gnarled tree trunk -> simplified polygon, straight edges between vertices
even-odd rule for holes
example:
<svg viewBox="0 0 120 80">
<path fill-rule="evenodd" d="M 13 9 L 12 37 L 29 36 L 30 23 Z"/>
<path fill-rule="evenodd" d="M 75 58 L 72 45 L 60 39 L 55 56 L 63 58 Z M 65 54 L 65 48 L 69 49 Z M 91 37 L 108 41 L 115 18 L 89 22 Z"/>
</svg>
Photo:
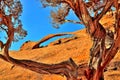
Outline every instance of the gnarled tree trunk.
<svg viewBox="0 0 120 80">
<path fill-rule="evenodd" d="M 92 17 L 89 12 L 87 6 L 88 6 L 86 2 L 82 0 L 58 0 L 58 3 L 65 3 L 69 5 L 71 9 L 75 12 L 76 15 L 82 22 L 86 27 L 89 35 L 90 35 L 93 42 L 94 43 L 91 49 L 90 56 L 90 61 L 88 67 L 85 72 L 85 77 L 86 75 L 87 80 L 104 80 L 104 74 L 103 76 L 104 69 L 106 66 L 113 58 L 117 52 L 120 46 L 120 42 L 119 44 L 120 38 L 120 20 L 119 5 L 118 0 L 103 0 L 104 5 L 98 6 L 97 7 L 96 14 L 96 16 Z M 11 18 L 9 15 L 8 17 L 4 17 L 4 19 L 3 23 L 8 27 L 8 31 L 7 36 L 8 34 L 8 39 L 5 45 L 4 55 L 1 55 L 0 53 L 0 58 L 15 65 L 20 66 L 27 69 L 34 71 L 41 74 L 50 74 L 48 73 L 55 74 L 61 74 L 66 76 L 67 78 L 67 80 L 80 80 L 79 77 L 78 72 L 79 74 L 79 66 L 75 64 L 73 60 L 71 59 L 67 61 L 62 62 L 57 64 L 50 64 L 52 65 L 40 63 L 29 60 L 18 60 L 13 58 L 9 56 L 9 48 L 11 44 L 14 37 L 14 29 L 12 25 Z M 108 10 L 110 10 L 111 6 L 115 6 L 116 10 L 116 21 L 115 25 L 116 33 L 117 37 L 114 40 L 113 45 L 109 48 L 111 49 L 106 50 L 105 43 L 106 31 L 102 25 L 99 22 L 103 15 L 105 15 Z M 38 47 L 39 44 L 45 40 L 46 40 L 56 35 L 52 35 L 52 36 L 43 39 L 37 44 L 32 48 L 34 48 Z M 92 4 L 92 7 L 96 7 L 95 4 L 95 3 L 98 5 L 98 2 L 101 0 L 91 0 Z M 102 9 L 100 13 L 97 12 L 101 9 Z M 93 61 L 95 61 L 95 64 L 93 64 Z M 60 34 L 60 36 L 63 35 L 65 34 Z"/>
</svg>

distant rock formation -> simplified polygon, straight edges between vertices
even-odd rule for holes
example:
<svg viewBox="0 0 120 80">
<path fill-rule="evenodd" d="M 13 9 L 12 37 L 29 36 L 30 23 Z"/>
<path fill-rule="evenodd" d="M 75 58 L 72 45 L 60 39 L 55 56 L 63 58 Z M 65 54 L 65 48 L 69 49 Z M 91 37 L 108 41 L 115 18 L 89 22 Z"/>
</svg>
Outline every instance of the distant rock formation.
<svg viewBox="0 0 120 80">
<path fill-rule="evenodd" d="M 20 52 L 22 50 L 28 50 L 32 49 L 32 47 L 38 42 L 34 42 L 29 40 L 30 41 L 27 41 L 24 43 L 23 44 L 20 48 Z"/>
<path fill-rule="evenodd" d="M 58 45 L 64 43 L 66 43 L 72 40 L 74 40 L 78 38 L 77 36 L 72 36 L 74 37 L 66 38 L 61 38 L 55 41 L 51 42 L 48 46 Z"/>
<path fill-rule="evenodd" d="M 27 41 L 21 46 L 20 50 L 28 50 L 33 49 L 40 48 L 39 45 L 44 42 L 54 37 L 61 36 L 69 35 L 70 34 L 75 34 L 73 33 L 65 33 L 61 34 L 51 34 L 46 36 L 39 41 L 36 42 L 32 41 Z M 100 22 L 104 27 L 106 29 L 112 30 L 114 33 L 114 26 L 113 28 L 115 21 L 115 17 L 114 19 L 115 15 L 114 12 L 108 12 L 107 14 L 103 16 L 103 17 L 100 21 Z M 50 43 L 48 46 L 56 45 L 68 42 L 75 39 L 75 38 L 79 38 L 77 37 L 73 37 L 69 38 L 62 38 Z M 84 35 L 83 33 L 82 35 Z"/>
<path fill-rule="evenodd" d="M 37 42 L 31 41 L 27 41 L 24 43 L 23 44 L 20 49 L 21 50 L 29 50 L 33 49 L 40 48 L 39 45 L 44 42 L 54 37 L 60 36 L 71 35 L 68 33 L 63 33 L 59 34 L 51 34 L 46 36 L 39 41 Z M 62 40 L 58 40 L 60 41 Z M 61 42 L 57 42 L 59 43 Z"/>
</svg>

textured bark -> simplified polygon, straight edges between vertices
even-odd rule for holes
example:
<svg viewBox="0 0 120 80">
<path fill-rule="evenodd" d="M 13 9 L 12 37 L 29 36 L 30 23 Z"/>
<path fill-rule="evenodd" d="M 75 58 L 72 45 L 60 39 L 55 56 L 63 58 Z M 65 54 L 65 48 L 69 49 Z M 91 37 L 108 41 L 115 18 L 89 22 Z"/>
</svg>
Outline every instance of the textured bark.
<svg viewBox="0 0 120 80">
<path fill-rule="evenodd" d="M 96 59 L 102 59 L 97 62 L 95 63 L 99 65 L 95 68 L 94 66 L 93 68 L 87 67 L 86 72 L 85 70 L 85 75 L 87 79 L 88 80 L 104 80 L 104 76 L 103 73 L 104 69 L 109 62 L 113 59 L 117 52 L 120 46 L 120 42 L 119 44 L 120 38 L 120 18 L 119 7 L 118 0 L 104 0 L 104 5 L 98 7 L 98 10 L 102 8 L 102 9 L 101 13 L 96 15 L 97 16 L 91 17 L 90 15 L 86 5 L 85 1 L 81 0 L 61 0 L 60 3 L 65 3 L 69 4 L 70 8 L 74 11 L 76 15 L 82 22 L 86 27 L 89 34 L 93 40 L 93 43 L 97 43 L 94 40 L 98 41 L 97 46 L 100 46 L 99 48 L 95 48 L 96 46 L 92 46 L 93 52 L 97 51 L 97 54 L 101 55 Z M 62 62 L 57 64 L 49 64 L 39 63 L 34 61 L 28 60 L 18 60 L 13 58 L 9 56 L 9 48 L 13 40 L 14 36 L 14 29 L 12 25 L 11 18 L 11 16 L 3 16 L 2 14 L 3 21 L 2 23 L 6 25 L 8 28 L 8 33 L 7 31 L 8 38 L 7 42 L 6 42 L 4 51 L 4 55 L 1 55 L 0 53 L 0 58 L 15 65 L 20 66 L 27 69 L 34 71 L 41 74 L 47 74 L 51 73 L 52 74 L 56 74 L 65 75 L 67 79 L 68 80 L 81 80 L 79 79 L 80 67 L 77 65 L 76 65 L 72 59 L 70 59 L 67 61 Z M 117 37 L 114 39 L 114 43 L 110 49 L 108 50 L 105 49 L 105 43 L 106 31 L 103 27 L 99 22 L 99 21 L 102 17 L 111 7 L 111 6 L 115 6 L 116 10 L 116 21 L 115 25 L 116 33 Z M 62 36 L 67 34 L 56 34 L 54 35 L 49 35 L 38 42 L 33 48 L 38 48 L 40 43 L 41 43 L 53 37 L 58 36 Z M 91 0 L 93 4 L 97 3 L 96 4 L 101 0 Z M 92 56 L 90 57 L 95 57 L 95 54 Z M 0 15 L 1 17 L 1 13 Z M 99 43 L 100 41 L 100 45 Z"/>
<path fill-rule="evenodd" d="M 24 68 L 28 69 L 41 74 L 56 74 L 65 75 L 67 79 L 68 80 L 77 80 L 78 72 L 78 67 L 71 58 L 67 61 L 62 62 L 57 64 L 47 64 L 39 63 L 34 61 L 28 60 L 20 60 L 14 59 L 11 57 L 9 57 L 10 64 L 11 63 L 15 65 L 20 66 Z M 0 58 L 8 62 L 7 58 L 0 54 Z"/>
<path fill-rule="evenodd" d="M 105 67 L 111 60 L 117 52 L 118 48 L 115 49 L 114 47 L 111 48 L 110 51 L 106 52 L 104 51 L 106 51 L 104 47 L 106 46 L 101 44 L 103 44 L 104 44 L 105 40 L 106 32 L 104 28 L 99 23 L 99 21 L 106 12 L 110 9 L 113 4 L 113 0 L 105 0 L 104 4 L 105 2 L 105 4 L 103 9 L 100 14 L 99 14 L 93 18 L 90 16 L 85 4 L 83 0 L 78 0 L 74 3 L 73 4 L 71 0 L 67 0 L 66 3 L 70 4 L 71 7 L 77 16 L 83 23 L 86 27 L 88 32 L 91 36 L 91 38 L 98 39 L 98 40 L 101 39 L 104 41 L 100 44 L 102 45 L 103 49 L 102 50 L 103 50 L 102 55 L 102 60 L 104 59 L 104 61 L 102 61 L 99 63 L 97 61 L 97 65 L 98 63 L 99 65 L 97 69 L 92 68 L 94 69 L 88 68 L 85 73 L 86 74 L 86 78 L 89 80 L 99 80 L 103 79 L 102 80 L 104 79 L 103 75 L 103 71 Z M 110 58 L 109 56 L 111 55 L 110 52 L 111 54 L 111 50 L 112 52 L 114 52 L 113 56 Z M 108 56 L 104 56 L 106 54 L 108 54 Z M 117 3 L 118 3 L 116 0 L 115 6 L 116 4 Z M 119 46 L 118 44 L 115 45 Z M 106 57 L 107 59 L 107 60 L 105 59 Z M 94 50 L 95 51 L 96 51 L 96 49 Z M 98 51 L 99 51 L 101 50 L 97 50 Z M 118 40 L 120 40 L 119 38 Z M 117 41 L 116 43 L 118 43 Z M 109 52 L 109 54 L 107 53 Z M 108 59 L 109 57 L 110 59 Z M 94 44 L 94 41 L 93 42 Z M 114 50 L 112 50 L 111 49 L 112 49 Z"/>
</svg>

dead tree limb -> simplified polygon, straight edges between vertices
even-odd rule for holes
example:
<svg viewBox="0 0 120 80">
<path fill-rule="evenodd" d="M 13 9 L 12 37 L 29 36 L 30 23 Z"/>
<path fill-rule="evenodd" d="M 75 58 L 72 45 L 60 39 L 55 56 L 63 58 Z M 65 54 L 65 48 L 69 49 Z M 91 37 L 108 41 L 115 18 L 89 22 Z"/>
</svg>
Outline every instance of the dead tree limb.
<svg viewBox="0 0 120 80">
<path fill-rule="evenodd" d="M 42 63 L 29 60 L 20 60 L 14 59 L 11 57 L 9 58 L 12 64 L 23 67 L 24 68 L 28 69 L 41 74 L 58 74 L 65 75 L 67 79 L 68 80 L 77 80 L 78 74 L 78 67 L 71 58 L 69 60 L 61 62 L 62 63 L 54 64 L 44 64 Z M 0 58 L 8 62 L 7 58 L 4 56 L 0 54 Z"/>
</svg>

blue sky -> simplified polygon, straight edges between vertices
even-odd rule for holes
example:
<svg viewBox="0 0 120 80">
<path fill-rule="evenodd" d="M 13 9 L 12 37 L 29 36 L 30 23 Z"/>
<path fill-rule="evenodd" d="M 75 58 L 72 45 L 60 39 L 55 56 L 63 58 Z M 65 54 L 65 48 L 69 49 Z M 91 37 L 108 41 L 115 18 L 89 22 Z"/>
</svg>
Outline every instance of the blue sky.
<svg viewBox="0 0 120 80">
<path fill-rule="evenodd" d="M 45 36 L 49 34 L 58 33 L 66 32 L 70 32 L 78 30 L 84 27 L 79 24 L 67 23 L 66 23 L 62 25 L 61 25 L 59 29 L 57 29 L 53 27 L 52 26 L 50 17 L 50 13 L 51 9 L 50 7 L 46 8 L 43 8 L 39 0 L 20 0 L 23 6 L 23 10 L 22 14 L 20 18 L 22 22 L 23 26 L 24 29 L 27 30 L 28 34 L 24 39 L 19 41 L 20 42 L 13 42 L 13 43 L 10 49 L 13 50 L 19 50 L 20 47 L 24 42 L 29 40 L 34 41 L 38 41 Z M 69 18 L 75 20 L 77 19 L 73 12 L 72 11 L 68 17 Z"/>
</svg>

